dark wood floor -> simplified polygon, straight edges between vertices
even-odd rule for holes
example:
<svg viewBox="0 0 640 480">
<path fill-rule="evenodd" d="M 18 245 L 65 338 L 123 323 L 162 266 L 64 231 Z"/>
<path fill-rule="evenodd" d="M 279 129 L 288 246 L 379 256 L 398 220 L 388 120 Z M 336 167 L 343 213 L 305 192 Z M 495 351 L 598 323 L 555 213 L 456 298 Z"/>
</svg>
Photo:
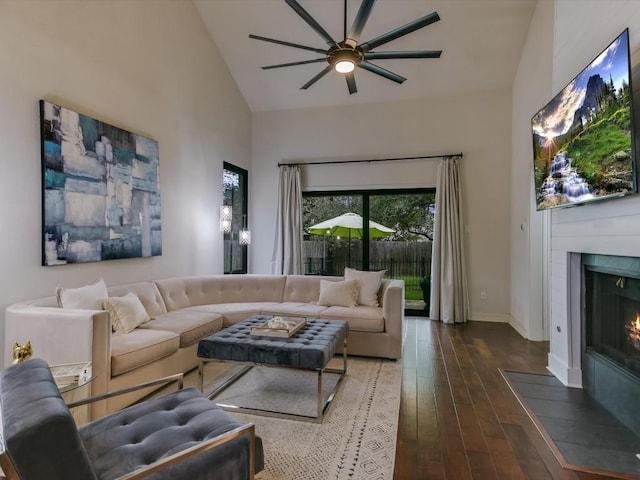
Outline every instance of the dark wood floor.
<svg viewBox="0 0 640 480">
<path fill-rule="evenodd" d="M 537 373 L 548 373 L 545 368 L 549 346 L 547 342 L 528 342 L 508 325 L 503 323 L 472 322 L 453 326 L 417 317 L 407 317 L 403 359 L 402 397 L 400 409 L 394 480 L 412 479 L 463 479 L 486 480 L 498 479 L 573 480 L 593 480 L 610 478 L 587 473 L 564 470 L 499 373 L 498 368 Z"/>
</svg>

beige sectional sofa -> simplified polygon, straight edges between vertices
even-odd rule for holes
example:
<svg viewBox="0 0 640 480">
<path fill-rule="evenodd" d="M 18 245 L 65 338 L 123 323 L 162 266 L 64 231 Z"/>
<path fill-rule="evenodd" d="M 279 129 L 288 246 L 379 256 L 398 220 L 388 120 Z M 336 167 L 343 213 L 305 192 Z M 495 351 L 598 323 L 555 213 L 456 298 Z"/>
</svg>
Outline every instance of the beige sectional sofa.
<svg viewBox="0 0 640 480">
<path fill-rule="evenodd" d="M 113 334 L 111 316 L 104 310 L 83 310 L 58 308 L 56 296 L 13 304 L 5 310 L 5 366 L 10 362 L 13 343 L 31 341 L 35 357 L 43 358 L 52 364 L 92 361 L 92 394 L 120 389 L 144 381 L 193 369 L 198 363 L 196 352 L 198 340 L 255 314 L 265 314 L 348 320 L 350 328 L 348 354 L 398 359 L 401 355 L 403 329 L 404 285 L 402 281 L 383 279 L 378 294 L 379 306 L 324 306 L 318 304 L 321 280 L 342 281 L 343 277 L 254 275 L 213 275 L 206 276 L 170 278 L 108 287 L 108 297 L 120 297 L 134 291 L 152 319 L 125 335 Z M 144 392 L 100 402 L 94 405 L 91 417 L 95 418 L 123 407 L 141 397 Z"/>
</svg>

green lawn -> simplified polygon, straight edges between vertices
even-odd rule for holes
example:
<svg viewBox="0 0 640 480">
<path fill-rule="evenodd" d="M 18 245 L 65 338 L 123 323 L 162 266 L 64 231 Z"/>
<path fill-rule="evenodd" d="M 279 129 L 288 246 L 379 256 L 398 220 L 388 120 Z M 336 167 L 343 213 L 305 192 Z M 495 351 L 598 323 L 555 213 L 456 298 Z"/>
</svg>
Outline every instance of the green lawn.
<svg viewBox="0 0 640 480">
<path fill-rule="evenodd" d="M 405 283 L 405 299 L 410 300 L 423 300 L 423 293 L 419 283 L 422 277 L 412 276 L 399 276 L 395 279 L 403 280 Z"/>
</svg>

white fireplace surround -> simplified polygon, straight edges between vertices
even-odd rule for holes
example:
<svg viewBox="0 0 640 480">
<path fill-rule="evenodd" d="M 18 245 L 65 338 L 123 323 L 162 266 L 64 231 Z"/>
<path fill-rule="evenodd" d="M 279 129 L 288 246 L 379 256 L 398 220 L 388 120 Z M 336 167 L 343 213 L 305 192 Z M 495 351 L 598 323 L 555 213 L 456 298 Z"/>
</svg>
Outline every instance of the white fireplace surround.
<svg viewBox="0 0 640 480">
<path fill-rule="evenodd" d="M 551 292 L 550 349 L 548 357 L 548 370 L 567 386 L 582 388 L 581 351 L 581 293 L 582 279 L 581 252 L 552 251 L 551 258 L 551 280 L 550 284 Z"/>
</svg>

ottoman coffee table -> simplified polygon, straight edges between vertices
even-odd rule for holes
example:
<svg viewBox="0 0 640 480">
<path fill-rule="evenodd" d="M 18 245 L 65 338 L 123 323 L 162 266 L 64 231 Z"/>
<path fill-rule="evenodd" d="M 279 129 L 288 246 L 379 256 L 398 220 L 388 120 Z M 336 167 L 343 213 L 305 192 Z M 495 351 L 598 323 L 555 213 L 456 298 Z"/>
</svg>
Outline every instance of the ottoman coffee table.
<svg viewBox="0 0 640 480">
<path fill-rule="evenodd" d="M 230 405 L 219 405 L 227 410 L 321 422 L 325 411 L 332 400 L 347 370 L 347 348 L 348 322 L 339 320 L 306 319 L 306 325 L 296 333 L 287 338 L 256 336 L 251 334 L 251 329 L 262 325 L 271 319 L 271 315 L 256 315 L 222 330 L 201 340 L 198 345 L 197 354 L 200 360 L 199 367 L 199 388 L 202 393 L 204 369 L 209 362 L 227 362 L 244 364 L 244 367 L 208 395 L 209 399 L 214 400 L 216 396 L 255 366 L 262 366 L 313 371 L 317 372 L 317 414 L 313 416 L 302 415 Z M 323 399 L 323 373 L 339 374 L 338 380 L 326 403 Z M 339 345 L 343 345 L 343 369 L 328 368 L 327 365 L 336 353 Z"/>
</svg>

